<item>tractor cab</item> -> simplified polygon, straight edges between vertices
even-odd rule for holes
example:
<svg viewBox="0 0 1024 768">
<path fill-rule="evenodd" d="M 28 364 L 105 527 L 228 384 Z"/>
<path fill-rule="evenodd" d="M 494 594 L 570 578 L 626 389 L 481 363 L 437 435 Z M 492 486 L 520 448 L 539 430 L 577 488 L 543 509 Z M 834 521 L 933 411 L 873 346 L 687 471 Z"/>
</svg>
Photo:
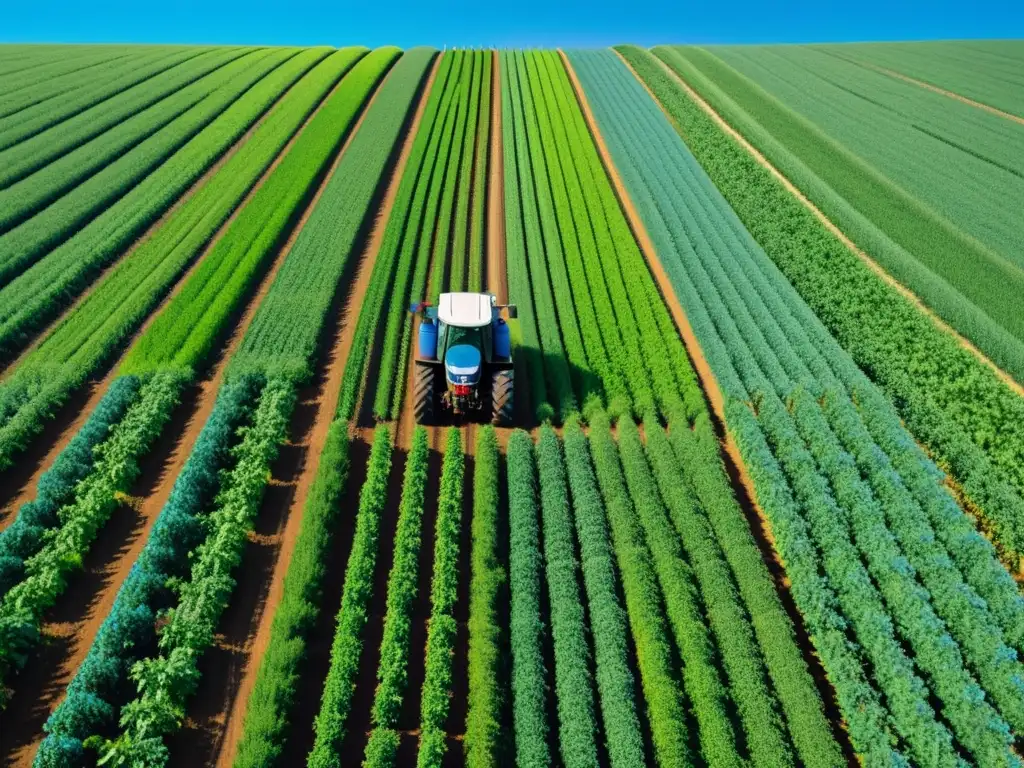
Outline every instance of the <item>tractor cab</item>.
<svg viewBox="0 0 1024 768">
<path fill-rule="evenodd" d="M 421 423 L 432 423 L 441 409 L 461 414 L 490 411 L 491 420 L 497 424 L 509 424 L 512 418 L 512 367 L 510 330 L 501 312 L 504 308 L 511 319 L 516 316 L 515 306 L 499 306 L 492 294 L 459 292 L 441 294 L 437 307 L 420 304 L 409 309 L 421 315 L 418 337 L 415 390 L 417 420 Z"/>
</svg>

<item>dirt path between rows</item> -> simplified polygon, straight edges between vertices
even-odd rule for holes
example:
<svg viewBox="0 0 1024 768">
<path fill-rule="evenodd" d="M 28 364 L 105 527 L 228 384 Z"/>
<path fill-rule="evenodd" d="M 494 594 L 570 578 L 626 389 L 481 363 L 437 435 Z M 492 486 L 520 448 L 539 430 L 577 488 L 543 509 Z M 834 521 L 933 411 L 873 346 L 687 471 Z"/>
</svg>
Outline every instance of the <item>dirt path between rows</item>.
<svg viewBox="0 0 1024 768">
<path fill-rule="evenodd" d="M 67 403 L 58 410 L 56 417 L 32 443 L 11 469 L 1 475 L 4 487 L 0 494 L 0 531 L 9 525 L 22 505 L 35 497 L 39 479 L 85 423 L 107 391 L 111 382 L 117 377 L 120 364 L 135 341 L 145 333 L 159 314 L 180 292 L 188 280 L 283 158 L 307 124 L 333 93 L 333 88 L 296 132 L 278 155 L 194 260 L 173 284 L 170 291 L 123 346 L 123 350 L 100 381 L 87 384 L 71 393 Z M 0 381 L 10 375 L 44 340 L 61 323 L 99 287 L 108 273 L 126 260 L 219 171 L 277 108 L 291 89 L 290 87 L 217 162 L 212 166 L 116 261 L 107 267 L 75 302 L 37 335 L 29 347 L 5 368 L 0 368 Z"/>
<path fill-rule="evenodd" d="M 742 147 L 812 213 L 820 222 L 873 272 L 910 302 L 942 331 L 950 335 L 964 348 L 985 365 L 1018 396 L 1024 397 L 1024 386 L 1000 368 L 969 340 L 948 324 L 909 289 L 890 275 L 864 251 L 851 240 L 786 177 L 761 153 L 730 125 L 698 94 L 670 68 L 658 59 L 659 63 L 665 72 L 719 127 Z M 616 52 L 637 79 L 646 86 L 629 64 Z M 655 103 L 661 104 L 648 89 Z"/>
<path fill-rule="evenodd" d="M 343 374 L 351 347 L 354 327 L 364 301 L 389 218 L 440 61 L 439 55 L 432 65 L 419 94 L 417 107 L 407 128 L 403 144 L 382 202 L 376 212 L 376 223 L 352 284 L 337 320 L 323 365 L 320 384 L 315 399 L 302 404 L 311 410 L 312 422 L 308 435 L 300 445 L 304 450 L 287 508 L 280 537 L 280 543 L 264 607 L 260 613 L 254 636 L 247 638 L 245 649 L 246 663 L 222 728 L 222 741 L 216 756 L 216 765 L 226 768 L 232 765 L 242 736 L 245 713 L 262 659 L 270 639 L 271 626 L 276 608 L 282 598 L 284 578 L 290 563 L 301 525 L 302 513 L 335 412 L 340 394 Z M 383 81 L 365 108 L 352 136 L 356 133 L 383 85 Z M 311 681 L 317 689 L 320 681 Z"/>
<path fill-rule="evenodd" d="M 53 612 L 59 615 L 62 607 L 70 602 L 80 606 L 80 614 L 44 625 L 44 633 L 66 638 L 65 642 L 52 644 L 45 649 L 47 664 L 33 664 L 45 680 L 27 680 L 17 687 L 15 695 L 25 703 L 18 708 L 13 701 L 8 711 L 24 713 L 27 721 L 17 724 L 5 723 L 5 727 L 26 741 L 10 754 L 7 764 L 28 767 L 42 738 L 41 727 L 50 713 L 63 700 L 66 687 L 89 651 L 96 634 L 111 609 L 119 589 L 148 539 L 149 531 L 166 502 L 177 478 L 213 408 L 228 365 L 303 226 L 322 192 L 322 184 L 258 284 L 255 293 L 224 343 L 216 364 L 198 385 L 184 396 L 185 414 L 179 410 L 144 463 L 142 475 L 131 491 L 135 495 L 121 508 L 133 510 L 130 530 L 122 532 L 121 540 L 104 546 L 107 531 L 102 531 L 93 548 L 97 553 L 109 548 L 111 556 L 86 572 L 81 589 L 74 585 Z M 285 157 L 305 128 L 333 93 L 334 88 L 297 131 L 207 246 L 200 257 L 161 306 L 165 306 L 181 289 L 186 281 Z M 116 366 L 93 395 L 97 402 L 118 370 Z M 159 311 L 150 316 L 137 335 L 141 335 L 153 322 Z M 91 592 L 72 601 L 72 596 L 84 590 Z M 177 435 L 172 428 L 177 423 L 183 427 Z M 91 410 L 86 410 L 79 418 L 84 422 Z M 0 758 L 9 753 L 6 745 L 0 752 Z M 332 172 L 341 156 L 340 151 L 331 168 Z"/>
<path fill-rule="evenodd" d="M 764 559 L 776 582 L 778 593 L 793 624 L 798 645 L 816 683 L 836 738 L 850 759 L 853 754 L 834 692 L 811 642 L 792 597 L 784 565 L 774 545 L 772 526 L 758 500 L 756 489 L 733 436 L 725 426 L 724 397 L 685 312 L 674 291 L 651 239 L 621 180 L 599 128 L 581 84 L 566 54 L 560 48 L 559 53 L 572 83 L 591 134 L 634 236 L 656 281 L 663 300 L 670 311 L 712 410 L 724 452 L 723 459 L 738 501 L 745 512 Z"/>
<path fill-rule="evenodd" d="M 492 51 L 492 81 L 489 171 L 487 185 L 487 266 L 486 281 L 487 289 L 497 297 L 499 303 L 503 304 L 509 302 L 507 276 L 504 198 L 504 181 L 502 131 L 502 104 L 499 66 L 500 58 L 497 51 Z"/>
</svg>

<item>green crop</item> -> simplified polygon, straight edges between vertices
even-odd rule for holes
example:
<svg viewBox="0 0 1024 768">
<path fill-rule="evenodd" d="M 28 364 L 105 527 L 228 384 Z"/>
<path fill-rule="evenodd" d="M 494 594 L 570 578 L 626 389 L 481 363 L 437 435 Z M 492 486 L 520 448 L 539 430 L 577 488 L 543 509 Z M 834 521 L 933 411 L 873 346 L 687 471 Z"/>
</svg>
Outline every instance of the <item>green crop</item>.
<svg viewBox="0 0 1024 768">
<path fill-rule="evenodd" d="M 48 100 L 19 111 L 16 115 L 0 120 L 0 157 L 5 162 L 0 174 L 0 186 L 6 186 L 37 170 L 47 162 L 88 141 L 123 119 L 152 105 L 179 88 L 209 73 L 223 62 L 214 49 L 198 47 L 155 51 L 137 61 L 122 62 L 115 72 L 92 75 L 58 105 Z M 245 53 L 246 49 L 236 48 L 236 57 Z"/>
<path fill-rule="evenodd" d="M 472 768 L 495 768 L 499 764 L 502 735 L 501 711 L 506 692 L 502 683 L 502 639 L 505 635 L 499 601 L 507 584 L 506 569 L 500 558 L 499 500 L 500 461 L 496 432 L 489 426 L 479 431 L 475 448 L 473 486 L 473 511 L 471 525 L 471 577 L 469 593 L 468 647 L 469 685 L 465 742 L 466 764 Z"/>
<path fill-rule="evenodd" d="M 395 536 L 392 567 L 388 579 L 386 605 L 373 710 L 373 727 L 366 747 L 364 765 L 373 768 L 394 765 L 399 736 L 396 729 L 407 685 L 413 601 L 416 595 L 428 466 L 428 443 L 426 429 L 417 426 L 406 462 L 399 513 Z"/>
<path fill-rule="evenodd" d="M 571 493 L 575 528 L 580 547 L 580 559 L 596 667 L 596 680 L 608 754 L 613 768 L 625 768 L 644 765 L 645 758 L 642 732 L 635 706 L 635 683 L 629 665 L 629 643 L 626 613 L 618 596 L 614 554 L 610 543 L 608 526 L 589 453 L 587 441 L 578 422 L 571 421 L 566 426 L 564 438 L 565 463 Z M 555 449 L 546 447 L 551 454 Z"/>
<path fill-rule="evenodd" d="M 380 426 L 375 431 L 365 482 L 361 490 L 354 537 L 345 573 L 345 583 L 332 647 L 330 668 L 325 682 L 320 711 L 315 722 L 315 742 L 307 760 L 309 768 L 342 765 L 338 749 L 345 732 L 344 727 L 349 711 L 363 643 L 362 632 L 367 620 L 379 539 L 380 516 L 387 498 L 387 486 L 391 465 L 391 439 L 386 427 Z"/>
<path fill-rule="evenodd" d="M 47 415 L 115 354 L 163 297 L 186 266 L 194 260 L 315 107 L 337 79 L 366 49 L 344 49 L 325 59 L 293 87 L 247 141 L 201 189 L 188 199 L 163 225 L 114 268 L 79 305 L 68 313 L 0 386 L 0 456 L 10 456 L 43 427 Z"/>
<path fill-rule="evenodd" d="M 509 631 L 512 657 L 511 684 L 513 700 L 513 718 L 517 765 L 526 768 L 541 768 L 552 764 L 547 741 L 548 733 L 545 686 L 545 669 L 543 652 L 544 634 L 541 612 L 541 581 L 543 574 L 543 560 L 540 548 L 540 527 L 533 445 L 527 433 L 517 429 L 510 437 L 507 448 L 507 471 L 510 539 L 509 570 L 511 611 Z"/>
<path fill-rule="evenodd" d="M 431 582 L 431 611 L 427 632 L 425 672 L 420 705 L 420 734 L 417 768 L 440 768 L 447 748 L 446 724 L 449 716 L 453 677 L 453 660 L 457 626 L 454 611 L 458 598 L 459 566 L 459 549 L 465 462 L 460 431 L 456 428 L 448 428 L 441 475 L 435 531 L 433 570 Z"/>
</svg>

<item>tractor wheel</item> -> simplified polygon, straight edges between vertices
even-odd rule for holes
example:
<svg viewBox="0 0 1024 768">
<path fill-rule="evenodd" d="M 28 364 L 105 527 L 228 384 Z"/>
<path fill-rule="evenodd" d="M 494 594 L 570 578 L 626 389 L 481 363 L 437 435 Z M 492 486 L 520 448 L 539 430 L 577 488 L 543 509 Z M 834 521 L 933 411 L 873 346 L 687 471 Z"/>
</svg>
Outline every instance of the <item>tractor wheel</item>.
<svg viewBox="0 0 1024 768">
<path fill-rule="evenodd" d="M 512 426 L 514 419 L 514 382 L 512 369 L 500 369 L 492 372 L 491 380 L 492 424 L 505 427 Z"/>
<path fill-rule="evenodd" d="M 415 421 L 422 425 L 435 425 L 437 417 L 438 395 L 436 389 L 437 374 L 433 366 L 425 365 L 415 365 L 413 400 Z"/>
</svg>

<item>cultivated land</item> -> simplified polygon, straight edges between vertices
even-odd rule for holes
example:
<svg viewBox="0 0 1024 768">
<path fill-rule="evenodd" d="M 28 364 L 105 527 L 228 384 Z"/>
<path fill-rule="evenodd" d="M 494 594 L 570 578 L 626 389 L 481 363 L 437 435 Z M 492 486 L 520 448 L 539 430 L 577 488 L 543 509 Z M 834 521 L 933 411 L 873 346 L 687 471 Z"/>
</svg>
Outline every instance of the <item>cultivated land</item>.
<svg viewBox="0 0 1024 768">
<path fill-rule="evenodd" d="M 1024 551 L 1024 328 L 1020 321 L 1024 44 L 962 41 L 953 43 L 522 51 L 149 46 L 0 46 L 0 738 L 1 760 L 13 766 L 532 766 L 1021 766 L 1024 725 L 1024 602 L 1018 582 Z M 413 356 L 419 326 L 408 306 L 453 291 L 486 291 L 512 303 L 516 425 L 416 424 Z"/>
</svg>

